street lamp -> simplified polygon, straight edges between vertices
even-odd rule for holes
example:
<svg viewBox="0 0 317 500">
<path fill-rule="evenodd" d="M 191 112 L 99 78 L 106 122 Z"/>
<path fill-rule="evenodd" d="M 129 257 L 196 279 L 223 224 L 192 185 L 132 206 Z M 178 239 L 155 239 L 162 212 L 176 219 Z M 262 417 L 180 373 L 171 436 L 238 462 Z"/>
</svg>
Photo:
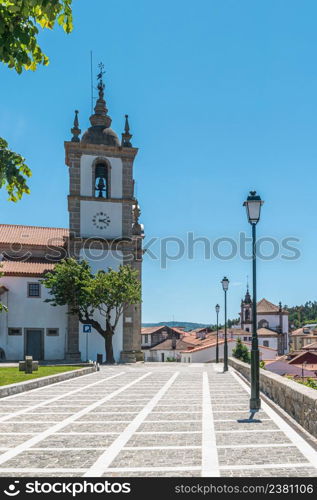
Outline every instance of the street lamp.
<svg viewBox="0 0 317 500">
<path fill-rule="evenodd" d="M 224 277 L 222 281 L 221 281 L 224 293 L 224 306 L 225 324 L 224 328 L 225 328 L 224 349 L 224 366 L 223 370 L 224 372 L 228 371 L 228 354 L 227 333 L 227 293 L 229 285 L 229 281 L 227 277 Z"/>
<path fill-rule="evenodd" d="M 256 284 L 256 226 L 260 219 L 261 206 L 265 203 L 261 200 L 260 196 L 256 194 L 256 191 L 251 191 L 247 199 L 243 204 L 246 208 L 248 220 L 252 227 L 252 253 L 253 275 L 253 293 L 252 316 L 252 337 L 251 360 L 251 387 L 250 410 L 253 414 L 261 408 L 261 405 L 259 389 L 259 355 L 257 329 L 257 307 Z"/>
<path fill-rule="evenodd" d="M 216 346 L 216 363 L 219 363 L 219 347 L 218 343 L 219 335 L 219 324 L 218 320 L 220 308 L 219 304 L 218 303 L 215 307 L 217 318 L 217 329 Z"/>
</svg>

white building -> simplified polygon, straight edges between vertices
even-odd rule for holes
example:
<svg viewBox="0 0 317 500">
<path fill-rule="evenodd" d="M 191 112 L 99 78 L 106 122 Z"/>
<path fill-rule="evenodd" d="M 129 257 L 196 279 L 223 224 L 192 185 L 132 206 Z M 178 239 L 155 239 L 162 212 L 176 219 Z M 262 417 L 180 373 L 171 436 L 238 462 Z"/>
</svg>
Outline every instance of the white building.
<svg viewBox="0 0 317 500">
<path fill-rule="evenodd" d="M 259 339 L 262 343 L 264 345 L 276 348 L 281 356 L 289 350 L 289 324 L 288 311 L 282 308 L 282 304 L 275 305 L 264 298 L 257 303 L 257 327 Z M 252 302 L 248 288 L 245 297 L 241 302 L 240 322 L 239 329 L 252 333 Z"/>
<path fill-rule="evenodd" d="M 93 329 L 89 333 L 89 325 L 84 326 L 80 324 L 77 317 L 68 315 L 66 307 L 54 307 L 44 302 L 49 292 L 39 283 L 44 273 L 53 269 L 57 261 L 66 256 L 87 260 L 95 273 L 99 268 L 107 271 L 109 267 L 115 269 L 121 264 L 129 264 L 141 274 L 143 230 L 138 220 L 140 213 L 134 194 L 133 163 L 138 150 L 132 146 L 127 115 L 121 142 L 111 127 L 111 121 L 104 98 L 104 86 L 101 75 L 98 86 L 99 94 L 94 113 L 90 118 L 91 126 L 81 137 L 76 110 L 71 142 L 65 142 L 66 164 L 69 171 L 69 193 L 68 197 L 69 229 L 26 226 L 0 225 L 0 251 L 4 276 L 0 278 L 0 300 L 8 306 L 9 312 L 0 314 L 0 351 L 6 360 L 19 360 L 28 354 L 39 360 L 96 360 L 98 352 L 105 359 L 104 339 Z M 114 356 L 116 361 L 135 361 L 136 355 L 140 350 L 141 306 L 131 306 L 123 315 L 113 338 Z"/>
<path fill-rule="evenodd" d="M 181 351 L 181 362 L 188 363 L 198 363 L 215 362 L 216 358 L 216 342 L 214 341 L 209 344 L 198 346 Z M 260 360 L 275 360 L 277 355 L 277 350 L 275 349 L 259 345 Z M 236 346 L 236 340 L 229 337 L 228 342 L 228 357 L 232 356 L 232 351 Z M 222 338 L 219 342 L 219 360 L 223 360 L 224 354 L 224 341 Z M 247 346 L 248 350 L 251 351 L 251 342 L 241 342 Z"/>
</svg>

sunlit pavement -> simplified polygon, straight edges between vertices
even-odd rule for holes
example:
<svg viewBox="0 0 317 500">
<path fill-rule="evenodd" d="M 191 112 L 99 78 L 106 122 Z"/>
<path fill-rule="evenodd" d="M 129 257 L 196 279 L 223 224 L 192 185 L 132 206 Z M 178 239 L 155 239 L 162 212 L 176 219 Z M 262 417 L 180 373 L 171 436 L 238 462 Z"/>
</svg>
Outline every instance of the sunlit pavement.
<svg viewBox="0 0 317 500">
<path fill-rule="evenodd" d="M 264 403 L 254 422 L 238 422 L 248 418 L 248 386 L 232 370 L 223 375 L 220 364 L 147 363 L 143 364 L 102 367 L 100 372 L 59 383 L 0 400 L 0 476 L 80 476 L 98 477 L 133 476 L 301 476 L 306 477 L 317 476 L 317 452 L 270 407 Z"/>
</svg>

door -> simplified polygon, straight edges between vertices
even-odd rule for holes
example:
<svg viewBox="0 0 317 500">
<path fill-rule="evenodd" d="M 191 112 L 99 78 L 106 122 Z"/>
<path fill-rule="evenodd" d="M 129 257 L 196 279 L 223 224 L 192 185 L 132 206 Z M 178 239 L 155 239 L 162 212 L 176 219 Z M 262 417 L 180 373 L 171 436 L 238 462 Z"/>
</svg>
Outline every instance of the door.
<svg viewBox="0 0 317 500">
<path fill-rule="evenodd" d="M 164 353 L 161 353 L 161 361 L 164 362 Z"/>
<path fill-rule="evenodd" d="M 37 329 L 26 329 L 26 334 L 25 355 L 32 356 L 34 361 L 43 360 L 43 330 Z"/>
</svg>

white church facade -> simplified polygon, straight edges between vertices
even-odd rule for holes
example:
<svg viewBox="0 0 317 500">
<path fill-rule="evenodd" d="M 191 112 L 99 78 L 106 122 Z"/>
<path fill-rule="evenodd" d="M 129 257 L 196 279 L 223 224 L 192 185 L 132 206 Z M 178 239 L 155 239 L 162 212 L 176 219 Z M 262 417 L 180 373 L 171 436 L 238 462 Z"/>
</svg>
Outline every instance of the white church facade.
<svg viewBox="0 0 317 500">
<path fill-rule="evenodd" d="M 268 347 L 275 349 L 280 356 L 288 352 L 289 348 L 289 324 L 288 311 L 282 308 L 282 304 L 276 305 L 264 298 L 257 303 L 257 329 L 259 344 Z M 252 335 L 252 301 L 248 288 L 245 297 L 241 302 L 240 321 L 239 327 L 241 332 L 239 336 L 246 341 L 251 341 Z M 238 332 L 234 335 L 237 336 Z"/>
<path fill-rule="evenodd" d="M 67 307 L 53 307 L 44 301 L 48 297 L 48 291 L 40 282 L 46 272 L 53 270 L 57 262 L 67 256 L 87 260 L 93 271 L 115 269 L 122 265 L 128 264 L 138 271 L 141 280 L 143 229 L 139 222 L 140 210 L 134 195 L 133 165 L 138 150 L 132 146 L 127 114 L 121 141 L 111 127 L 111 121 L 104 97 L 104 84 L 100 73 L 98 86 L 99 96 L 96 102 L 94 113 L 90 118 L 91 126 L 81 137 L 76 110 L 71 140 L 65 142 L 66 163 L 69 173 L 69 193 L 68 197 L 69 229 L 0 224 L 0 271 L 4 274 L 0 279 L 0 301 L 8 307 L 8 313 L 0 313 L 0 359 L 19 360 L 28 354 L 39 360 L 60 360 L 77 361 L 96 360 L 99 353 L 105 361 L 104 339 L 88 325 L 79 324 L 78 317 L 68 314 Z M 117 362 L 135 361 L 140 352 L 141 306 L 129 306 L 122 315 L 113 338 L 114 357 Z"/>
</svg>

